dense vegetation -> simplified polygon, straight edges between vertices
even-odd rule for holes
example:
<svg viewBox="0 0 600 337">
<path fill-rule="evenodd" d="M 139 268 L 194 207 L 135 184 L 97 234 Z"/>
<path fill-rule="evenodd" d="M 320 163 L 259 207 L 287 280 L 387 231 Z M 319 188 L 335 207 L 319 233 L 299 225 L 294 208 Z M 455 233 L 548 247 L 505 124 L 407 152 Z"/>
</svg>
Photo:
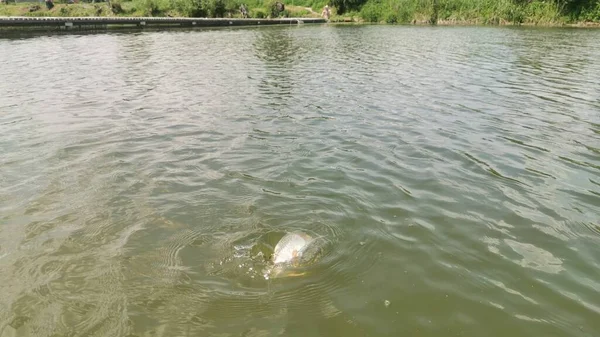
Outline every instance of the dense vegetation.
<svg viewBox="0 0 600 337">
<path fill-rule="evenodd" d="M 244 4 L 249 10 L 249 17 L 260 18 L 279 16 L 293 16 L 297 17 L 318 16 L 325 3 L 334 7 L 332 20 L 339 20 L 343 18 L 371 22 L 404 23 L 425 23 L 518 24 L 555 24 L 581 22 L 600 22 L 600 0 L 282 0 L 287 6 L 281 13 L 273 9 L 277 0 L 112 0 L 96 4 L 82 2 L 73 5 L 61 4 L 61 0 L 54 0 L 57 5 L 51 10 L 47 10 L 43 5 L 36 9 L 32 4 L 17 4 L 0 5 L 0 15 L 71 16 L 104 16 L 108 15 L 131 16 L 183 16 L 206 17 L 240 17 L 240 5 Z"/>
<path fill-rule="evenodd" d="M 55 6 L 49 10 L 43 4 L 35 3 L 12 3 L 7 4 L 0 4 L 0 16 L 14 16 L 18 15 L 27 16 L 160 16 L 213 17 L 241 17 L 240 7 L 243 3 L 249 11 L 249 17 L 257 18 L 276 17 L 301 17 L 320 16 L 311 11 L 309 7 L 318 6 L 323 7 L 327 0 L 296 0 L 297 4 L 292 0 L 281 0 L 286 6 L 285 11 L 277 11 L 274 6 L 278 0 L 97 0 L 93 4 L 92 0 L 80 1 L 75 4 L 68 4 L 66 0 L 54 0 Z"/>
<path fill-rule="evenodd" d="M 371 22 L 403 23 L 416 22 L 427 22 L 431 23 L 446 22 L 492 24 L 520 24 L 524 23 L 543 24 L 552 24 L 587 21 L 600 21 L 600 0 L 443 0 L 331 0 L 339 12 L 350 12 L 355 11 L 363 20 Z"/>
</svg>

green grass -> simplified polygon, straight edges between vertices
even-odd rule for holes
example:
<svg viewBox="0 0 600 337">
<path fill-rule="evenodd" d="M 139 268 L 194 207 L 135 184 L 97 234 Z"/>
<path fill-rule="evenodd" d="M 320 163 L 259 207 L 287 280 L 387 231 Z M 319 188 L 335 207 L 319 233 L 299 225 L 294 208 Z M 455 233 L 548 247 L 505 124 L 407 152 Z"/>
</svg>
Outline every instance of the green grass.
<svg viewBox="0 0 600 337">
<path fill-rule="evenodd" d="M 600 22 L 600 0 L 589 0 L 587 7 L 567 12 L 567 8 L 558 4 L 554 0 L 466 0 L 365 0 L 364 4 L 354 11 L 338 15 L 335 8 L 332 8 L 332 21 L 360 21 L 395 24 L 416 23 L 461 24 L 521 24 L 554 25 L 581 22 Z M 276 0 L 112 0 L 112 9 L 105 3 L 82 3 L 67 5 L 56 0 L 56 6 L 50 11 L 42 3 L 39 9 L 29 10 L 34 4 L 0 4 L 0 16 L 168 16 L 221 17 L 240 17 L 239 8 L 243 2 L 249 10 L 250 17 L 263 18 L 274 16 L 271 9 Z M 295 17 L 312 17 L 319 16 L 322 9 L 330 0 L 284 0 L 287 9 L 278 16 Z"/>
<path fill-rule="evenodd" d="M 530 2 L 521 2 L 513 0 L 437 0 L 437 9 L 433 0 L 367 0 L 360 10 L 360 17 L 366 22 L 407 23 L 436 23 L 440 24 L 453 23 L 482 24 L 537 24 L 542 25 L 561 24 L 582 21 L 600 21 L 600 0 L 595 7 L 584 9 L 577 16 L 565 14 L 563 7 L 551 0 L 542 1 L 534 0 Z"/>
<path fill-rule="evenodd" d="M 274 15 L 270 9 L 274 4 L 276 0 L 150 0 L 111 0 L 112 8 L 105 2 L 93 4 L 89 3 L 65 4 L 55 0 L 55 7 L 49 11 L 43 3 L 0 4 L 0 16 L 80 16 L 84 17 L 93 16 L 131 16 L 138 17 L 142 16 L 201 17 L 241 17 L 239 10 L 241 4 L 245 3 L 249 10 L 250 17 L 265 18 Z M 284 12 L 279 13 L 279 17 L 313 17 L 318 16 L 305 8 L 309 1 L 297 0 L 293 1 L 284 1 L 286 8 Z"/>
<path fill-rule="evenodd" d="M 103 16 L 108 16 L 111 12 L 106 3 L 88 4 L 73 4 L 71 5 L 56 3 L 55 7 L 50 10 L 49 11 L 43 3 L 24 3 L 14 4 L 4 4 L 0 5 L 0 16 L 58 16 L 67 17 L 71 16 L 76 17 Z"/>
</svg>

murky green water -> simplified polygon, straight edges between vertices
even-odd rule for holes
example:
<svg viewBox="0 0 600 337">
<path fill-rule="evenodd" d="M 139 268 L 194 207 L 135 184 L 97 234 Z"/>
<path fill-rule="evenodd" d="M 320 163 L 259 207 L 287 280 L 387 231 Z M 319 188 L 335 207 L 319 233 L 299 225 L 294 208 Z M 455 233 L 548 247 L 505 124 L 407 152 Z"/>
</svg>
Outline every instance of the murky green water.
<svg viewBox="0 0 600 337">
<path fill-rule="evenodd" d="M 55 36 L 0 40 L 0 336 L 598 336 L 600 325 L 600 30 L 358 26 L 306 26 L 253 29 Z M 326 239 L 322 255 L 295 277 L 265 278 L 266 259 L 283 233 L 298 230 Z"/>
</svg>

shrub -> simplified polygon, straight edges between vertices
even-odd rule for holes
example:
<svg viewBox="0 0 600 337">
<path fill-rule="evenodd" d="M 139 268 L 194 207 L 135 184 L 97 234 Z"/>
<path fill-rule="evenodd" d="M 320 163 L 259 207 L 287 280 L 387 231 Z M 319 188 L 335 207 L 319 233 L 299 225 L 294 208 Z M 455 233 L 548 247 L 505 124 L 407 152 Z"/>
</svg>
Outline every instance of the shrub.
<svg viewBox="0 0 600 337">
<path fill-rule="evenodd" d="M 283 4 L 283 0 L 266 0 L 264 4 L 267 9 L 268 15 L 273 18 L 279 17 L 281 15 L 285 12 L 285 8 L 282 12 L 278 7 L 278 3 L 279 3 Z"/>
<path fill-rule="evenodd" d="M 223 17 L 226 11 L 225 1 L 223 0 L 202 0 L 202 7 L 204 10 L 206 14 L 206 16 L 213 17 Z"/>
<path fill-rule="evenodd" d="M 136 7 L 141 10 L 141 14 L 145 16 L 157 16 L 164 12 L 168 7 L 168 3 L 161 0 L 141 0 L 137 2 Z"/>
<path fill-rule="evenodd" d="M 266 14 L 263 10 L 257 9 L 253 10 L 251 10 L 249 14 L 251 18 L 257 18 L 261 19 L 266 18 Z"/>
<path fill-rule="evenodd" d="M 205 9 L 201 0 L 176 0 L 174 4 L 175 9 L 183 16 L 194 17 L 206 17 L 207 13 Z"/>
<path fill-rule="evenodd" d="M 585 13 L 585 15 L 582 15 L 580 19 L 588 21 L 592 21 L 596 22 L 600 21 L 600 1 L 599 1 L 594 8 L 592 8 Z"/>
<path fill-rule="evenodd" d="M 398 23 L 398 17 L 396 13 L 392 12 L 388 12 L 385 17 L 385 22 L 389 24 L 394 24 Z"/>
<path fill-rule="evenodd" d="M 240 14 L 240 7 L 241 3 L 237 0 L 225 0 L 225 11 L 233 16 L 233 15 Z"/>
<path fill-rule="evenodd" d="M 363 6 L 361 12 L 360 10 L 360 15 L 362 19 L 368 22 L 380 22 L 383 17 L 383 10 L 381 5 L 379 1 L 372 1 Z"/>
<path fill-rule="evenodd" d="M 117 1 L 114 0 L 110 2 L 112 12 L 115 14 L 120 14 L 124 12 L 122 6 L 121 2 L 117 0 Z"/>
</svg>

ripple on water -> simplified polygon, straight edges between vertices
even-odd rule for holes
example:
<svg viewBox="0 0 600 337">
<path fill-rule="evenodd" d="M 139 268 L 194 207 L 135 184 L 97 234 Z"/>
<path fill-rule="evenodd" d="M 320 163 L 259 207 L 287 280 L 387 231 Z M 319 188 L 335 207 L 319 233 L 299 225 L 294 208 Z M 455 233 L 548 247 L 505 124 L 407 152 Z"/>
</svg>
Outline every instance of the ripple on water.
<svg viewBox="0 0 600 337">
<path fill-rule="evenodd" d="M 201 335 L 254 336 L 362 336 L 463 334 L 472 336 L 545 335 L 589 337 L 596 329 L 600 229 L 598 225 L 599 167 L 598 34 L 590 30 L 362 26 L 314 26 L 42 37 L 0 40 L 0 60 L 12 67 L 1 67 L 0 164 L 0 335 L 192 336 Z M 303 230 L 328 241 L 324 253 L 314 264 L 298 268 L 296 277 L 263 278 L 272 250 L 285 232 Z"/>
</svg>

